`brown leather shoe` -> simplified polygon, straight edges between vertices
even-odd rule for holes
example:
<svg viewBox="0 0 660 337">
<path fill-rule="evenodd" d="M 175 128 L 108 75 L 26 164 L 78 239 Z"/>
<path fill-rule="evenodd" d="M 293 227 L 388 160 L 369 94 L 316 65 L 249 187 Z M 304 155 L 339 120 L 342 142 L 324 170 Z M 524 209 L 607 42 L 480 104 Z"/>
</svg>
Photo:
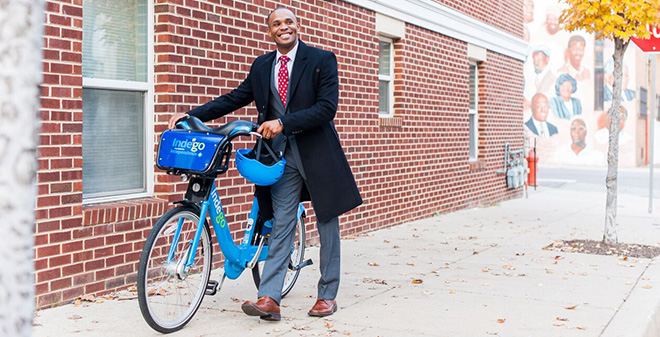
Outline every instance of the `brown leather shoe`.
<svg viewBox="0 0 660 337">
<path fill-rule="evenodd" d="M 309 316 L 322 317 L 329 316 L 337 311 L 337 305 L 335 300 L 330 300 L 318 299 L 313 307 L 308 313 Z"/>
<path fill-rule="evenodd" d="M 281 321 L 280 308 L 277 302 L 273 299 L 269 297 L 260 297 L 256 303 L 249 301 L 245 301 L 242 305 L 242 309 L 247 315 L 254 316 L 260 316 L 261 319 L 269 321 Z"/>
</svg>

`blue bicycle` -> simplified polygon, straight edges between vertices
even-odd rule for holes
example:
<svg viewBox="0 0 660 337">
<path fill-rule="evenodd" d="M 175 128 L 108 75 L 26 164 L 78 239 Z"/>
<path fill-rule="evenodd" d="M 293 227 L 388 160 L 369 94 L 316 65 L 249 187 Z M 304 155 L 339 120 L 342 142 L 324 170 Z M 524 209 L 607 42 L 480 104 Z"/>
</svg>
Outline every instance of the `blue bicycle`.
<svg viewBox="0 0 660 337">
<path fill-rule="evenodd" d="M 270 185 L 282 176 L 285 160 L 276 156 L 256 131 L 259 125 L 245 121 L 234 121 L 218 128 L 210 128 L 194 117 L 187 117 L 177 123 L 177 129 L 164 131 L 160 139 L 157 164 L 159 168 L 166 170 L 168 174 L 179 175 L 185 180 L 189 180 L 185 198 L 176 202 L 177 206 L 167 212 L 159 219 L 150 232 L 144 246 L 139 264 L 137 283 L 139 305 L 144 319 L 155 330 L 164 333 L 170 333 L 181 329 L 190 321 L 200 306 L 205 295 L 215 295 L 226 278 L 235 279 L 246 269 L 251 269 L 255 285 L 259 286 L 262 265 L 268 254 L 268 241 L 272 225 L 271 219 L 264 219 L 259 212 L 259 203 L 255 196 L 245 227 L 242 240 L 236 245 L 230 232 L 215 184 L 217 176 L 227 171 L 232 149 L 232 140 L 241 136 L 258 136 L 256 150 L 240 149 L 236 151 L 236 164 L 240 173 L 250 181 L 259 185 Z M 303 262 L 305 246 L 304 207 L 299 204 L 295 243 L 291 248 L 290 262 L 282 292 L 282 298 L 290 292 L 296 281 L 301 268 L 311 264 L 311 259 Z M 221 282 L 210 279 L 213 262 L 212 241 L 208 215 L 224 258 L 224 272 Z M 273 164 L 266 165 L 261 162 L 270 157 Z M 262 154 L 262 148 L 269 153 Z"/>
</svg>

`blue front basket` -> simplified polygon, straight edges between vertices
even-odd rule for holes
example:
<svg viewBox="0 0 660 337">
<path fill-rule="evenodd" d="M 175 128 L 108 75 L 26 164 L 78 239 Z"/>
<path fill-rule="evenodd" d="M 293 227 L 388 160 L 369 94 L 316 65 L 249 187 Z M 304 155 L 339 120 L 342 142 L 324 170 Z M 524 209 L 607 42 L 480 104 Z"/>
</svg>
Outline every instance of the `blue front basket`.
<svg viewBox="0 0 660 337">
<path fill-rule="evenodd" d="M 164 170 L 175 169 L 197 173 L 206 173 L 213 169 L 214 163 L 218 154 L 219 146 L 221 142 L 225 137 L 220 135 L 182 130 L 166 130 L 160 137 L 159 147 L 157 159 L 157 167 Z"/>
</svg>

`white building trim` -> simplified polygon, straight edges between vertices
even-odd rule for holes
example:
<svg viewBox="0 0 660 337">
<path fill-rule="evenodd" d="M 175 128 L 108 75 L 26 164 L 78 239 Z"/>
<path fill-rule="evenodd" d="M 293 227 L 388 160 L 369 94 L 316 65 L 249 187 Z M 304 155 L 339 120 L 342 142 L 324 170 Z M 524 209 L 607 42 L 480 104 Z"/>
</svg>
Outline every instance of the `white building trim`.
<svg viewBox="0 0 660 337">
<path fill-rule="evenodd" d="M 430 0 L 343 0 L 347 2 L 409 23 L 492 51 L 523 61 L 526 59 L 528 44 L 522 39 L 462 13 Z"/>
</svg>

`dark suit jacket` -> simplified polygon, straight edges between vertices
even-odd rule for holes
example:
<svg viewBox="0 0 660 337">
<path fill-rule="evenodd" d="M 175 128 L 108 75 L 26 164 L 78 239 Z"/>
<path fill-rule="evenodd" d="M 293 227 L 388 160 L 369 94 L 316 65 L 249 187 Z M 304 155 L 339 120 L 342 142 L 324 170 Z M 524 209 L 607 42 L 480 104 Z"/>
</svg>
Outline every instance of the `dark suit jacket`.
<svg viewBox="0 0 660 337">
<path fill-rule="evenodd" d="M 532 132 L 536 135 L 538 136 L 539 134 L 537 129 L 536 128 L 532 118 L 530 118 L 525 124 L 530 130 Z M 557 127 L 550 123 L 546 121 L 546 124 L 548 128 L 549 133 L 549 137 L 550 137 L 558 133 L 558 131 Z"/>
<path fill-rule="evenodd" d="M 336 114 L 338 101 L 338 73 L 336 56 L 331 52 L 308 46 L 299 40 L 299 44 L 291 75 L 287 114 L 281 118 L 284 127 L 283 134 L 295 136 L 304 170 L 307 177 L 307 187 L 317 218 L 321 221 L 327 221 L 360 205 L 362 200 L 350 168 L 340 143 L 333 121 Z M 246 79 L 234 90 L 188 112 L 205 122 L 225 115 L 254 101 L 258 112 L 258 124 L 262 123 L 266 120 L 270 86 L 273 76 L 271 71 L 276 52 L 274 51 L 256 58 Z M 257 187 L 261 207 L 263 196 L 270 196 L 268 188 Z M 263 214 L 268 218 L 270 214 Z"/>
</svg>

